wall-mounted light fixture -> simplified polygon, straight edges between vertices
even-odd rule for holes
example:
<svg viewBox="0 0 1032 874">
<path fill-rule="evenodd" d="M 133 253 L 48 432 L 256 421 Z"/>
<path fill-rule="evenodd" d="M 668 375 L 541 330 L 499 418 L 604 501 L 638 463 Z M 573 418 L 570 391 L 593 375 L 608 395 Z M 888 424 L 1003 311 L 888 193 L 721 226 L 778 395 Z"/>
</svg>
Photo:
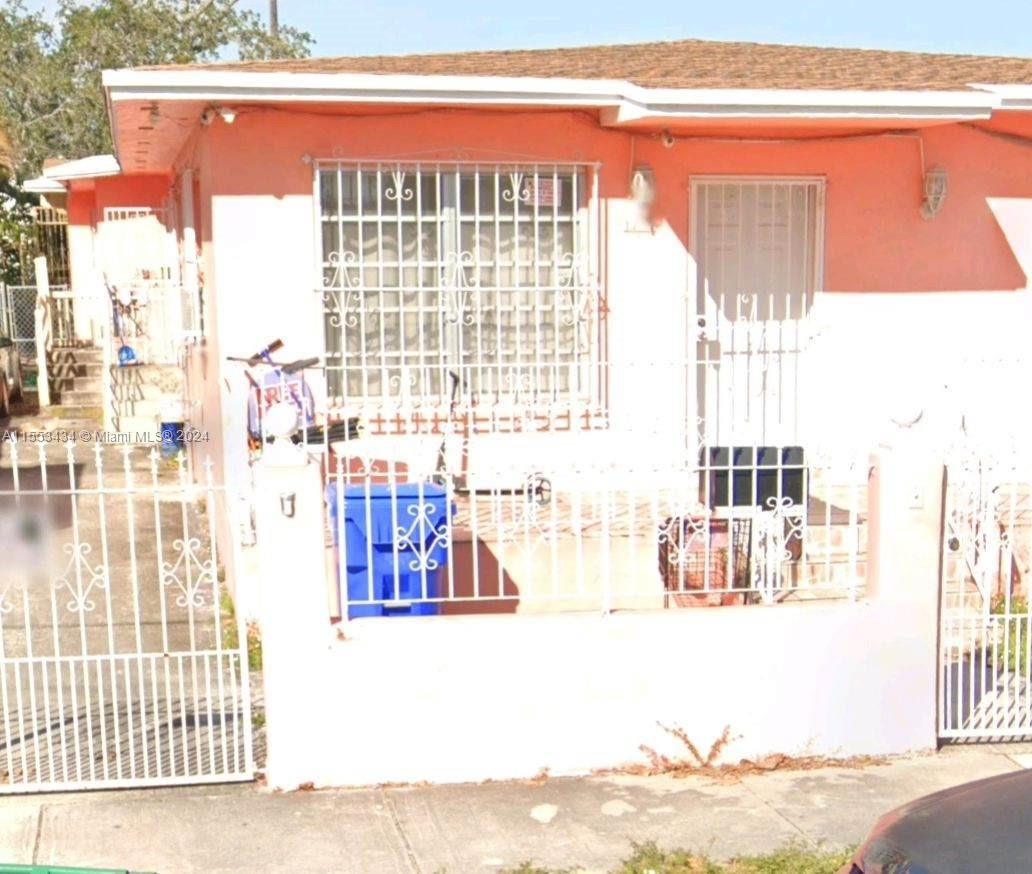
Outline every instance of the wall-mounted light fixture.
<svg viewBox="0 0 1032 874">
<path fill-rule="evenodd" d="M 210 126 L 217 116 L 222 118 L 228 124 L 233 124 L 237 116 L 236 110 L 218 105 L 209 105 L 202 113 L 200 117 L 200 123 L 204 126 Z"/>
<path fill-rule="evenodd" d="M 933 167 L 925 171 L 923 182 L 924 196 L 921 207 L 922 217 L 927 220 L 936 216 L 940 210 L 946 198 L 948 177 L 945 169 L 940 167 Z"/>
<path fill-rule="evenodd" d="M 646 222 L 650 219 L 651 210 L 655 202 L 656 196 L 655 173 L 649 166 L 639 166 L 634 169 L 631 175 L 630 186 L 630 197 L 637 209 L 641 221 Z"/>
</svg>

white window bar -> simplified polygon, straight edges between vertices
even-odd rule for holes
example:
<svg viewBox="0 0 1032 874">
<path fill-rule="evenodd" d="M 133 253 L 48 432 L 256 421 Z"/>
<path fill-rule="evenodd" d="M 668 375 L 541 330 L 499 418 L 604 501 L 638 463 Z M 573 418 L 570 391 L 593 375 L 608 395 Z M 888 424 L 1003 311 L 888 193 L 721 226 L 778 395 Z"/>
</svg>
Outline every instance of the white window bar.
<svg viewBox="0 0 1032 874">
<path fill-rule="evenodd" d="M 324 302 L 329 393 L 340 402 L 422 402 L 447 408 L 453 401 L 542 405 L 560 399 L 585 396 L 592 386 L 591 368 L 600 357 L 600 290 L 594 211 L 598 209 L 594 166 L 575 164 L 488 165 L 476 163 L 411 163 L 320 161 L 316 164 L 315 192 L 320 230 L 317 288 Z"/>
</svg>

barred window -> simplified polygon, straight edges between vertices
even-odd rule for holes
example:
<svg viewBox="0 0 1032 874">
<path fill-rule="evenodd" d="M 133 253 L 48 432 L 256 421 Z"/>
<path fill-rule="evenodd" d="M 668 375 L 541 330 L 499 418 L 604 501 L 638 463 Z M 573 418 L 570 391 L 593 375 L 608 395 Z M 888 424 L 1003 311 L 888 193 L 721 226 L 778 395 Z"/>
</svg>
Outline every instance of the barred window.
<svg viewBox="0 0 1032 874">
<path fill-rule="evenodd" d="M 449 401 L 453 396 L 490 401 L 509 400 L 541 402 L 583 393 L 588 387 L 590 363 L 598 356 L 599 291 L 590 207 L 593 168 L 571 165 L 505 166 L 320 162 L 317 170 L 321 277 L 329 391 L 336 399 Z"/>
</svg>

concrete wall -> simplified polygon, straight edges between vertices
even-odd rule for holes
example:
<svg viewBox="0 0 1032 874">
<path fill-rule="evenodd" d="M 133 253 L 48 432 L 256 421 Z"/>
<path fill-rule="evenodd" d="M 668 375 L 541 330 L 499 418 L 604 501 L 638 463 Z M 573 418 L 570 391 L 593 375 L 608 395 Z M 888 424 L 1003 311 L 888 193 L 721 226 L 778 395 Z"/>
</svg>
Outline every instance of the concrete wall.
<svg viewBox="0 0 1032 874">
<path fill-rule="evenodd" d="M 346 785 L 401 781 L 461 781 L 530 776 L 544 769 L 558 775 L 643 762 L 642 744 L 670 756 L 688 757 L 688 750 L 660 726 L 680 728 L 704 754 L 727 727 L 732 737 L 719 759 L 730 762 L 771 753 L 841 756 L 906 752 L 934 747 L 942 468 L 928 451 L 905 447 L 875 460 L 871 518 L 875 566 L 869 578 L 869 597 L 857 603 L 808 603 L 598 614 L 418 617 L 356 620 L 339 627 L 341 638 L 328 626 L 319 552 L 319 478 L 312 465 L 290 469 L 262 460 L 258 519 L 269 743 L 268 780 L 272 787 L 291 788 L 309 780 L 318 785 Z M 286 488 L 296 493 L 297 514 L 289 519 L 279 512 L 278 495 Z"/>
</svg>

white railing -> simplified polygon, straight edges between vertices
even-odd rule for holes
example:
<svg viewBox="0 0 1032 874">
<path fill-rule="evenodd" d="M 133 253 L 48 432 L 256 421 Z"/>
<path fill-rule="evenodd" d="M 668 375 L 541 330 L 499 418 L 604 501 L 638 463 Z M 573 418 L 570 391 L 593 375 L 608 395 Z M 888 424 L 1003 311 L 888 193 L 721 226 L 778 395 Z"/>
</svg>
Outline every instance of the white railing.
<svg viewBox="0 0 1032 874">
<path fill-rule="evenodd" d="M 187 340 L 201 336 L 202 331 L 199 300 L 182 285 L 161 280 L 139 280 L 111 288 L 106 305 L 111 327 L 110 336 L 118 348 L 125 346 L 132 348 L 137 360 L 143 363 L 164 364 L 178 364 L 181 360 L 182 346 Z"/>
<path fill-rule="evenodd" d="M 1032 579 L 1032 458 L 1027 451 L 1001 451 L 970 442 L 949 454 L 945 499 L 940 654 L 940 688 L 939 733 L 944 738 L 987 739 L 1032 735 L 1032 616 L 1029 612 L 1030 583 Z"/>
<path fill-rule="evenodd" d="M 867 450 L 839 447 L 831 452 L 800 439 L 785 444 L 711 443 L 687 396 L 690 381 L 683 363 L 668 363 L 597 366 L 592 371 L 597 391 L 582 399 L 526 390 L 488 401 L 458 382 L 448 405 L 436 395 L 386 404 L 381 398 L 323 410 L 310 394 L 303 375 L 266 370 L 251 377 L 263 387 L 263 402 L 252 401 L 252 415 L 278 400 L 291 399 L 312 423 L 297 437 L 322 464 L 326 487 L 328 540 L 333 550 L 331 587 L 337 591 L 341 616 L 375 613 L 615 609 L 753 603 L 835 597 L 855 598 L 864 586 L 867 556 Z M 261 445 L 274 421 L 267 415 L 252 418 L 252 436 Z"/>
<path fill-rule="evenodd" d="M 0 444 L 0 538 L 6 554 L 0 570 L 0 793 L 244 780 L 253 774 L 248 663 L 243 622 L 228 611 L 216 542 L 216 510 L 222 490 L 206 466 L 195 483 L 184 454 L 170 460 L 142 447 L 84 440 L 82 432 L 25 432 Z"/>
<path fill-rule="evenodd" d="M 402 612 L 535 611 L 680 607 L 855 596 L 862 587 L 866 560 L 865 467 L 860 459 L 810 461 L 783 451 L 759 466 L 695 465 L 668 467 L 619 463 L 543 469 L 516 483 L 474 486 L 447 473 L 426 479 L 410 476 L 402 464 L 378 463 L 339 445 L 326 490 L 342 616 Z M 737 499 L 728 501 L 729 478 Z M 472 440 L 461 449 L 474 452 Z"/>
</svg>

